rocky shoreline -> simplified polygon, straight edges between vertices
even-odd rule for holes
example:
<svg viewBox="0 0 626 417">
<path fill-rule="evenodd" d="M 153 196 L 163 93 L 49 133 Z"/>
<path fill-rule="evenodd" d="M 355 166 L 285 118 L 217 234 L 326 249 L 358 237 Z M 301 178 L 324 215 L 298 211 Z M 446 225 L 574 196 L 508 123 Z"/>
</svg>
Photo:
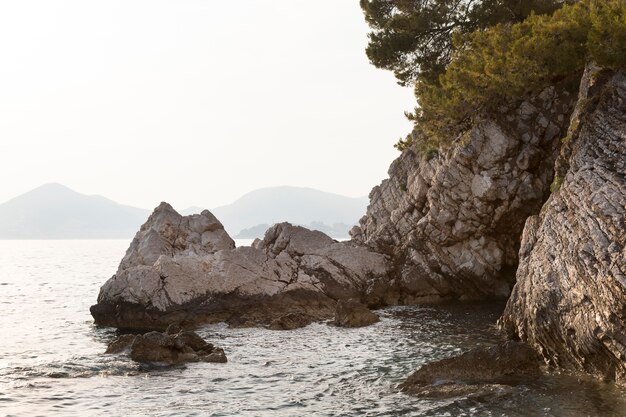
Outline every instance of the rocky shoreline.
<svg viewBox="0 0 626 417">
<path fill-rule="evenodd" d="M 280 322 L 291 321 L 285 327 L 301 327 L 311 322 L 334 318 L 337 300 L 364 299 L 366 293 L 389 275 L 387 257 L 351 243 L 339 243 L 322 233 L 286 223 L 277 224 L 268 230 L 263 240 L 256 240 L 251 247 L 236 248 L 218 220 L 208 210 L 199 215 L 181 216 L 168 204 L 162 202 L 137 234 L 120 265 L 118 271 L 101 289 L 97 304 L 90 309 L 96 323 L 126 329 L 165 329 L 170 323 L 180 323 L 189 326 L 205 323 L 224 321 L 234 326 L 266 326 L 283 327 Z"/>
<path fill-rule="evenodd" d="M 446 389 L 432 391 L 434 380 L 463 373 L 482 361 L 488 372 L 502 370 L 498 377 L 474 378 L 477 385 L 501 384 L 509 369 L 537 371 L 541 363 L 553 368 L 583 371 L 612 382 L 626 384 L 626 73 L 589 66 L 582 80 L 578 97 L 550 88 L 514 109 L 504 109 L 492 118 L 480 121 L 449 150 L 434 154 L 408 149 L 391 165 L 388 179 L 371 191 L 368 211 L 351 233 L 354 240 L 340 243 L 321 233 L 286 223 L 274 225 L 250 247 L 236 247 L 218 220 L 208 210 L 199 215 L 181 216 L 165 203 L 158 206 L 133 240 L 115 275 L 105 283 L 91 312 L 97 324 L 129 329 L 162 330 L 174 322 L 187 326 L 224 321 L 233 326 L 262 326 L 278 330 L 296 329 L 314 321 L 335 319 L 337 325 L 367 325 L 377 320 L 368 309 L 392 305 L 510 298 L 499 324 L 510 341 L 491 350 L 471 352 L 447 363 L 427 365 L 407 380 L 403 388 L 411 393 L 458 393 L 466 379 L 452 378 Z M 520 367 L 507 361 L 518 357 Z"/>
</svg>

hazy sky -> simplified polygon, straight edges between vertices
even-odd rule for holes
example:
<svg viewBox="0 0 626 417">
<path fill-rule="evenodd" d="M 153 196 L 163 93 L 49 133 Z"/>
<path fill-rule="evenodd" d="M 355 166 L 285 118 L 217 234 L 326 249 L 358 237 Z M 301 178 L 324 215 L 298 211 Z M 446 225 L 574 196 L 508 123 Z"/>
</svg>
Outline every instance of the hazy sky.
<svg viewBox="0 0 626 417">
<path fill-rule="evenodd" d="M 257 0 L 221 1 L 213 0 L 33 1 L 0 1 L 0 203 L 46 182 L 60 182 L 82 193 L 103 195 L 122 203 L 150 208 L 165 200 L 180 208 L 192 205 L 211 207 L 224 204 L 255 188 L 282 185 L 307 186 L 351 196 L 365 195 L 385 177 L 390 162 L 398 155 L 392 144 L 411 129 L 402 112 L 413 108 L 412 91 L 397 85 L 392 74 L 369 65 L 364 52 L 367 30 L 357 0 Z"/>
</svg>

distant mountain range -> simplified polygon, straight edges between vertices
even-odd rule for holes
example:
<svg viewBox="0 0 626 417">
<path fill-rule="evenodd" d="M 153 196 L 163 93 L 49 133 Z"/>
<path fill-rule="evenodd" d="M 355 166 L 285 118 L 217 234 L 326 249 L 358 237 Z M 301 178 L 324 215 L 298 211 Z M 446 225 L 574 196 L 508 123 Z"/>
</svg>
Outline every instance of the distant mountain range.
<svg viewBox="0 0 626 417">
<path fill-rule="evenodd" d="M 353 226 L 353 224 L 337 223 L 330 225 L 320 222 L 311 222 L 313 223 L 300 225 L 309 229 L 321 231 L 331 237 L 338 239 L 342 239 L 349 238 L 349 231 Z M 248 239 L 261 238 L 265 235 L 265 231 L 272 225 L 268 224 L 261 224 L 241 230 L 234 238 L 239 239 Z"/>
<path fill-rule="evenodd" d="M 50 239 L 113 238 L 132 237 L 149 215 L 149 210 L 122 205 L 98 195 L 85 195 L 74 191 L 60 184 L 53 183 L 44 185 L 19 196 L 0 205 L 0 239 Z"/>
<path fill-rule="evenodd" d="M 263 188 L 248 193 L 241 197 L 231 204 L 211 209 L 212 213 L 223 223 L 225 228 L 231 236 L 236 236 L 244 229 L 264 224 L 272 224 L 286 221 L 301 225 L 309 225 L 314 222 L 332 225 L 339 223 L 354 225 L 365 212 L 368 202 L 367 197 L 353 198 L 309 188 L 286 186 Z"/>
<path fill-rule="evenodd" d="M 0 205 L 0 239 L 68 239 L 131 238 L 150 215 L 150 210 L 122 205 L 98 195 L 85 195 L 74 191 L 60 184 L 45 184 Z M 231 236 L 241 238 L 262 236 L 269 224 L 286 221 L 323 231 L 336 238 L 347 237 L 347 232 L 365 212 L 368 201 L 366 197 L 352 198 L 308 188 L 286 186 L 260 189 L 246 194 L 230 205 L 222 206 L 211 210 L 223 224 Z M 201 207 L 190 207 L 179 212 L 184 215 L 202 212 Z"/>
</svg>

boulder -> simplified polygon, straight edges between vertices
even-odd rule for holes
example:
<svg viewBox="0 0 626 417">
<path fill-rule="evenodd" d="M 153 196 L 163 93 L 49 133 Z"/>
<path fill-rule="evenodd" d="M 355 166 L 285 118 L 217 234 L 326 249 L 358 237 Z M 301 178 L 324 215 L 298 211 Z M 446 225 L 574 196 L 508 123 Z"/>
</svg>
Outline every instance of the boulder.
<svg viewBox="0 0 626 417">
<path fill-rule="evenodd" d="M 307 314 L 296 312 L 286 314 L 275 319 L 269 324 L 268 328 L 272 330 L 292 330 L 306 326 L 316 319 Z"/>
<path fill-rule="evenodd" d="M 201 215 L 181 216 L 163 202 L 153 213 L 137 234 L 121 263 L 116 274 L 104 284 L 100 291 L 97 304 L 91 307 L 91 312 L 97 324 L 130 329 L 164 329 L 171 323 L 181 323 L 187 327 L 208 322 L 225 321 L 234 325 L 268 325 L 278 319 L 274 326 L 287 328 L 329 318 L 334 314 L 336 300 L 359 297 L 376 282 L 386 280 L 389 273 L 388 262 L 385 256 L 349 242 L 337 242 L 320 232 L 285 223 L 275 225 L 267 231 L 264 239 L 255 241 L 254 246 L 236 248 L 218 220 L 206 210 Z"/>
<path fill-rule="evenodd" d="M 105 352 L 105 354 L 116 354 L 124 352 L 129 350 L 134 340 L 136 335 L 132 334 L 125 334 L 120 336 L 110 343 Z"/>
<path fill-rule="evenodd" d="M 371 191 L 367 213 L 351 231 L 354 241 L 390 256 L 394 270 L 394 276 L 387 286 L 372 287 L 366 299 L 368 304 L 388 305 L 438 302 L 453 300 L 472 300 L 508 297 L 514 284 L 521 234 L 526 218 L 538 211 L 549 194 L 553 176 L 553 167 L 576 97 L 551 87 L 534 99 L 525 101 L 517 108 L 502 111 L 478 122 L 447 149 L 440 149 L 436 152 L 423 152 L 415 146 L 403 152 L 389 167 L 389 177 Z"/>
<path fill-rule="evenodd" d="M 373 324 L 380 320 L 378 316 L 357 300 L 353 299 L 343 301 L 345 300 L 340 300 L 337 304 L 333 324 L 340 327 L 361 327 Z"/>
<path fill-rule="evenodd" d="M 511 338 L 524 341 L 537 350 L 548 364 L 554 367 L 584 371 L 606 380 L 626 384 L 626 72 L 605 70 L 590 65 L 586 70 L 580 89 L 580 95 L 563 148 L 556 165 L 556 176 L 552 194 L 539 214 L 528 219 L 523 233 L 516 284 L 499 324 Z"/>
<path fill-rule="evenodd" d="M 122 335 L 110 344 L 105 353 L 112 354 L 128 351 L 132 360 L 139 362 L 157 362 L 171 364 L 177 364 L 189 362 L 228 362 L 223 350 L 207 342 L 194 332 L 187 331 L 171 332 L 169 328 L 167 333 L 162 333 L 154 331 L 141 335 Z"/>
<path fill-rule="evenodd" d="M 500 387 L 513 385 L 541 375 L 540 358 L 534 350 L 524 343 L 508 341 L 496 346 L 475 348 L 459 356 L 430 363 L 423 366 L 407 378 L 400 386 L 401 390 L 410 394 L 425 397 L 451 397 L 470 394 L 475 395 L 482 395 Z"/>
</svg>

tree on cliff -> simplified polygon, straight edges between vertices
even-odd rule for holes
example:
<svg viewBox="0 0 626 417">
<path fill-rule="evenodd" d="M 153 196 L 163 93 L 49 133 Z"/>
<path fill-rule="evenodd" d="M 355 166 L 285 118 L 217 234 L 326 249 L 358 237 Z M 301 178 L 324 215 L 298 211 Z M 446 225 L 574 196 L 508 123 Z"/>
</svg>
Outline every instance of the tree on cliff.
<svg viewBox="0 0 626 417">
<path fill-rule="evenodd" d="M 557 85 L 574 93 L 586 62 L 591 59 L 603 66 L 617 68 L 626 65 L 626 0 L 361 0 L 361 6 L 373 30 L 367 52 L 374 65 L 394 71 L 401 83 L 414 83 L 418 105 L 408 117 L 416 123 L 411 135 L 397 143 L 396 147 L 401 150 L 417 141 L 428 154 L 435 149 L 447 146 L 462 136 L 478 117 L 505 109 L 525 98 L 537 94 L 547 87 Z"/>
<path fill-rule="evenodd" d="M 575 93 L 587 59 L 593 60 L 602 66 L 617 69 L 626 65 L 626 0 L 582 0 L 572 5 L 566 5 L 551 15 L 532 15 L 522 22 L 514 24 L 499 24 L 490 28 L 469 33 L 455 35 L 453 41 L 454 53 L 444 72 L 433 82 L 423 78 L 417 80 L 415 91 L 419 106 L 409 118 L 415 121 L 417 129 L 424 133 L 430 146 L 446 146 L 466 130 L 481 114 L 498 112 L 500 108 L 514 105 L 522 99 L 537 94 L 547 87 L 557 85 Z"/>
<path fill-rule="evenodd" d="M 412 84 L 419 78 L 429 82 L 435 82 L 451 60 L 454 48 L 452 41 L 454 35 L 476 31 L 501 23 L 522 21 L 532 13 L 539 14 L 551 13 L 562 5 L 564 0 L 360 0 L 360 5 L 365 14 L 365 18 L 372 30 L 366 52 L 372 64 L 380 68 L 392 70 L 402 86 Z"/>
</svg>

